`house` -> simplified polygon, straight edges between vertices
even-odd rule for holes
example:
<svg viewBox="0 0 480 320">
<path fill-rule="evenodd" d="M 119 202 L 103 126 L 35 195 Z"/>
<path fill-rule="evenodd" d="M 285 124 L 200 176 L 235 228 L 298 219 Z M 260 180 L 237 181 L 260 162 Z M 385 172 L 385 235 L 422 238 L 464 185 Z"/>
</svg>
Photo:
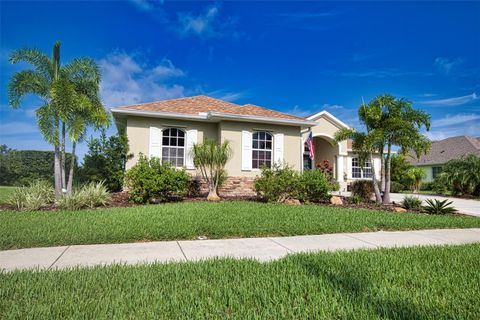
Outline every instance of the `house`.
<svg viewBox="0 0 480 320">
<path fill-rule="evenodd" d="M 411 156 L 409 160 L 412 165 L 423 169 L 426 174 L 426 178 L 424 181 L 429 182 L 433 181 L 436 176 L 442 171 L 442 166 L 447 162 L 454 159 L 459 159 L 463 156 L 470 154 L 474 154 L 480 157 L 480 138 L 465 136 L 456 136 L 437 141 L 433 141 L 429 153 L 426 154 L 417 159 L 415 156 Z"/>
<path fill-rule="evenodd" d="M 334 176 L 345 191 L 348 182 L 357 179 L 371 178 L 371 164 L 367 162 L 362 169 L 351 149 L 351 143 L 345 141 L 335 144 L 332 139 L 336 131 L 347 125 L 326 111 L 320 112 L 307 118 L 303 118 L 268 109 L 251 104 L 239 105 L 205 96 L 195 96 L 183 98 L 111 108 L 118 127 L 125 130 L 129 140 L 130 150 L 135 156 L 127 162 L 127 169 L 135 164 L 140 153 L 161 158 L 177 167 L 183 167 L 195 177 L 199 174 L 195 169 L 190 152 L 193 145 L 207 138 L 222 142 L 226 140 L 230 141 L 234 154 L 225 167 L 229 176 L 220 194 L 251 195 L 254 178 L 260 173 L 260 168 L 264 165 L 270 167 L 274 163 L 287 164 L 297 170 L 311 169 L 327 160 L 332 167 Z M 305 140 L 311 131 L 313 136 L 315 151 L 314 159 L 311 161 L 305 148 Z M 380 170 L 380 160 L 375 158 L 374 163 L 377 174 Z"/>
</svg>

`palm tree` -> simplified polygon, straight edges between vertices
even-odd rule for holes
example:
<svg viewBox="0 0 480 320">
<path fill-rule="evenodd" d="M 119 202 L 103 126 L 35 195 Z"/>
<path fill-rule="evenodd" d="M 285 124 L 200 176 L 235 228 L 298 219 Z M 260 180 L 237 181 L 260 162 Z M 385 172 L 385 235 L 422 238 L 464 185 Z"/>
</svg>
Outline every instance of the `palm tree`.
<svg viewBox="0 0 480 320">
<path fill-rule="evenodd" d="M 213 140 L 205 139 L 203 143 L 199 144 L 194 144 L 192 151 L 193 160 L 196 167 L 199 168 L 203 177 L 207 183 L 209 188 L 209 193 L 207 199 L 210 201 L 216 201 L 220 200 L 217 191 L 220 181 L 225 174 L 225 170 L 224 169 L 227 162 L 232 156 L 232 150 L 229 141 L 225 141 L 221 144 L 219 144 Z"/>
<path fill-rule="evenodd" d="M 334 137 L 335 143 L 346 140 L 347 139 L 351 139 L 353 143 L 352 148 L 357 154 L 360 163 L 362 167 L 368 159 L 372 164 L 371 168 L 372 172 L 372 182 L 376 200 L 377 203 L 382 203 L 382 198 L 376 176 L 375 166 L 373 164 L 373 154 L 378 152 L 378 146 L 382 136 L 379 132 L 371 129 L 367 125 L 367 132 L 360 132 L 353 129 L 347 128 L 343 128 L 336 132 Z"/>
<path fill-rule="evenodd" d="M 60 197 L 63 190 L 66 190 L 65 167 L 65 142 L 67 133 L 74 144 L 80 136 L 79 132 L 84 132 L 87 125 L 105 123 L 97 119 L 104 119 L 106 114 L 98 97 L 98 88 L 100 80 L 100 73 L 98 67 L 94 61 L 88 58 L 76 59 L 69 64 L 61 67 L 60 62 L 60 41 L 54 44 L 51 58 L 37 49 L 24 48 L 14 51 L 10 57 L 10 62 L 14 64 L 22 61 L 31 65 L 33 69 L 20 71 L 14 74 L 10 80 L 8 90 L 10 105 L 15 109 L 20 107 L 22 98 L 29 94 L 34 94 L 42 100 L 42 105 L 36 110 L 37 122 L 43 138 L 50 144 L 54 146 L 54 172 L 56 197 Z M 84 119 L 84 126 L 80 125 L 80 119 Z M 90 112 L 85 114 L 82 110 Z"/>
<path fill-rule="evenodd" d="M 431 142 L 419 131 L 424 127 L 429 131 L 430 123 L 430 115 L 423 111 L 413 109 L 412 104 L 404 98 L 398 99 L 388 94 L 375 97 L 369 104 L 363 103 L 359 110 L 359 117 L 362 123 L 364 123 L 368 131 L 376 132 L 377 139 L 374 143 L 376 149 L 380 156 L 382 169 L 381 182 L 383 194 L 383 204 L 390 204 L 391 164 L 391 158 L 394 146 L 398 147 L 401 154 L 415 153 L 417 157 L 428 151 Z"/>
</svg>

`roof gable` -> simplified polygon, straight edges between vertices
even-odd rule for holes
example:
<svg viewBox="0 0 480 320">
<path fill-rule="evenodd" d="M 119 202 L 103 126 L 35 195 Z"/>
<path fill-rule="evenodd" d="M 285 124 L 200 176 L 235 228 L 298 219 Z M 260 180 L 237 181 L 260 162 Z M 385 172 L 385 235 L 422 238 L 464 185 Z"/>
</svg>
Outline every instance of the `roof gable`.
<svg viewBox="0 0 480 320">
<path fill-rule="evenodd" d="M 195 115 L 210 113 L 218 113 L 230 115 L 236 115 L 256 117 L 274 118 L 287 120 L 302 121 L 306 121 L 305 119 L 284 113 L 250 104 L 247 104 L 243 106 L 229 102 L 205 96 L 196 96 L 138 104 L 112 108 L 112 112 L 121 111 L 141 111 L 155 113 L 172 113 L 176 114 Z"/>
<path fill-rule="evenodd" d="M 315 121 L 323 117 L 324 118 L 325 118 L 334 124 L 339 128 L 350 128 L 350 126 L 349 126 L 337 118 L 327 111 L 325 110 L 323 110 L 319 112 L 306 118 L 307 119 L 313 121 Z"/>
</svg>

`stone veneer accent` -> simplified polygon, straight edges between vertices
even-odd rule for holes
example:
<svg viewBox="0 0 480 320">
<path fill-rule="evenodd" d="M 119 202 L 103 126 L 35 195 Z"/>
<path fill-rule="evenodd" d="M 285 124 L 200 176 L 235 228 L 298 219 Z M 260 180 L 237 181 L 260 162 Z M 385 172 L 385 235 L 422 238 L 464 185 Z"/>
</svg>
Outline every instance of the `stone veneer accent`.
<svg viewBox="0 0 480 320">
<path fill-rule="evenodd" d="M 218 191 L 220 197 L 234 198 L 235 197 L 255 197 L 256 193 L 254 190 L 254 179 L 256 178 L 250 177 L 228 177 L 223 185 Z M 208 187 L 202 178 L 201 180 L 202 181 L 201 186 L 201 194 L 208 194 Z"/>
</svg>

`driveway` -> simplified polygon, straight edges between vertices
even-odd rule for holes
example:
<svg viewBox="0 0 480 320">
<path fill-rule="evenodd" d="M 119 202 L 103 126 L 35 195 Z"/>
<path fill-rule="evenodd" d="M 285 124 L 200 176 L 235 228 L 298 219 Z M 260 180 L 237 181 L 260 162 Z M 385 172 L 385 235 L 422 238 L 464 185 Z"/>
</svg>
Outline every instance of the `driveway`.
<svg viewBox="0 0 480 320">
<path fill-rule="evenodd" d="M 425 199 L 434 199 L 443 200 L 447 199 L 452 202 L 452 204 L 459 212 L 464 214 L 473 216 L 480 217 L 480 200 L 465 199 L 450 197 L 439 196 L 427 195 L 411 194 L 401 193 L 391 193 L 390 197 L 393 202 L 400 204 L 405 196 L 414 196 L 421 199 L 425 205 Z M 351 195 L 351 192 L 332 192 L 332 194 L 337 195 L 345 196 L 347 197 Z"/>
<path fill-rule="evenodd" d="M 480 217 L 480 200 L 464 199 L 451 197 L 435 196 L 427 195 L 411 194 L 395 193 L 391 193 L 391 200 L 397 203 L 401 203 L 405 196 L 414 196 L 419 198 L 423 200 L 428 199 L 434 199 L 443 200 L 447 199 L 452 202 L 452 205 L 461 213 L 473 216 Z"/>
</svg>

